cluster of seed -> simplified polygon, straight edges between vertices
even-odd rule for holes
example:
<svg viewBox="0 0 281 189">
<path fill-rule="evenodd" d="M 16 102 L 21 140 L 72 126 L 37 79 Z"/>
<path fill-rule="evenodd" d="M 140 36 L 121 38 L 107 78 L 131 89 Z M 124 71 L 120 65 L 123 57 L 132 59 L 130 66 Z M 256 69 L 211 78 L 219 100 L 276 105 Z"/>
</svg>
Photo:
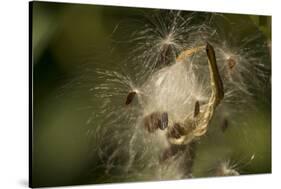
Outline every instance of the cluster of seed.
<svg viewBox="0 0 281 189">
<path fill-rule="evenodd" d="M 230 112 L 240 111 L 244 108 L 236 105 L 251 98 L 256 91 L 251 90 L 261 88 L 266 77 L 264 70 L 266 66 L 265 62 L 267 52 L 262 35 L 250 33 L 256 37 L 237 38 L 238 42 L 234 43 L 235 35 L 226 35 L 220 27 L 230 23 L 223 15 L 213 14 L 186 14 L 176 11 L 168 11 L 151 15 L 146 18 L 138 31 L 132 32 L 132 50 L 127 62 L 123 65 L 129 69 L 124 73 L 106 70 L 97 72 L 102 84 L 94 88 L 96 96 L 102 101 L 100 117 L 105 120 L 98 125 L 96 131 L 97 151 L 99 155 L 99 159 L 107 174 L 113 176 L 115 172 L 124 172 L 123 176 L 128 179 L 132 177 L 136 179 L 143 179 L 185 178 L 191 175 L 193 162 L 196 152 L 196 143 L 206 133 L 214 115 L 222 116 L 222 129 L 225 133 L 230 121 L 236 115 Z M 228 168 L 227 164 L 219 165 L 216 175 L 238 175 L 237 170 Z"/>
</svg>

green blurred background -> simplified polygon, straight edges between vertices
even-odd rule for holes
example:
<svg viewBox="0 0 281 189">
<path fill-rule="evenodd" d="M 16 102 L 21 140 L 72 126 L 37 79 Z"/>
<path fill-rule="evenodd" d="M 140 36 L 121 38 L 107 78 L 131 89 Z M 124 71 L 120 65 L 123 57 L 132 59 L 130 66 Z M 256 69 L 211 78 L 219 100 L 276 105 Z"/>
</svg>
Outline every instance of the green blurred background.
<svg viewBox="0 0 281 189">
<path fill-rule="evenodd" d="M 94 124 L 89 125 L 88 120 L 92 115 L 93 108 L 100 105 L 95 100 L 89 88 L 96 83 L 83 83 L 85 78 L 81 79 L 81 71 L 86 65 L 92 69 L 101 67 L 105 68 L 119 65 L 126 52 L 123 48 L 114 49 L 114 42 L 111 37 L 113 32 L 118 24 L 129 17 L 139 16 L 145 12 L 151 12 L 156 10 L 117 7 L 71 4 L 40 2 L 33 2 L 33 11 L 32 24 L 33 34 L 32 38 L 33 52 L 33 93 L 34 97 L 33 106 L 34 110 L 33 127 L 33 157 L 32 168 L 33 186 L 40 186 L 83 184 L 94 182 L 94 176 L 91 177 L 91 140 L 87 133 Z M 255 159 L 244 169 L 245 173 L 265 173 L 271 171 L 271 99 L 266 103 L 260 103 L 263 111 L 249 115 L 249 119 L 254 118 L 251 126 L 243 128 L 255 132 L 254 137 L 239 141 L 239 137 L 245 137 L 239 128 L 230 128 L 231 132 L 226 133 L 222 144 L 217 144 L 217 141 L 210 144 L 208 137 L 203 139 L 198 150 L 199 158 L 195 163 L 195 175 L 201 176 L 208 167 L 208 161 L 213 158 L 212 153 L 218 153 L 215 146 L 222 145 L 226 148 L 232 146 L 241 152 L 237 155 L 245 154 L 246 159 L 255 152 Z M 270 42 L 271 36 L 271 17 L 253 16 L 246 16 L 260 28 Z M 104 60 L 105 58 L 110 59 L 115 61 Z M 239 20 L 239 15 L 234 18 Z M 246 140 L 249 145 L 244 145 Z M 271 91 L 267 93 L 271 95 Z"/>
</svg>

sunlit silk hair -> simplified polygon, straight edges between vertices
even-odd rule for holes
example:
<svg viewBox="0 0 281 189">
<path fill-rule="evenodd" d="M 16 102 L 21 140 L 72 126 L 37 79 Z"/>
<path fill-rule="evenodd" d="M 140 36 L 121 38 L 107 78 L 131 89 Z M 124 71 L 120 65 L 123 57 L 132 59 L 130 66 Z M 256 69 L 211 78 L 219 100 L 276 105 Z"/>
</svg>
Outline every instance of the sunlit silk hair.
<svg viewBox="0 0 281 189">
<path fill-rule="evenodd" d="M 169 125 L 179 122 L 183 122 L 188 117 L 193 117 L 196 102 L 200 103 L 200 112 L 207 106 L 212 92 L 207 54 L 205 49 L 207 42 L 211 44 L 215 51 L 217 67 L 224 86 L 224 97 L 213 113 L 221 119 L 234 119 L 238 114 L 251 107 L 250 102 L 255 100 L 257 94 L 261 96 L 270 76 L 268 72 L 270 66 L 267 62 L 270 58 L 269 51 L 265 37 L 257 30 L 249 30 L 255 26 L 242 22 L 243 27 L 234 24 L 226 17 L 220 14 L 191 13 L 187 14 L 177 11 L 160 11 L 139 20 L 140 24 L 139 29 L 127 34 L 128 42 L 131 46 L 131 50 L 126 58 L 125 63 L 115 70 L 103 69 L 96 69 L 95 73 L 100 84 L 92 89 L 96 97 L 100 102 L 100 106 L 94 116 L 102 120 L 95 125 L 91 132 L 95 139 L 94 150 L 96 157 L 97 165 L 104 173 L 110 181 L 131 180 L 142 180 L 175 179 L 188 177 L 185 170 L 181 169 L 186 156 L 178 154 L 163 163 L 159 157 L 172 144 L 167 138 L 167 130 L 159 130 L 152 133 L 148 132 L 143 125 L 145 117 L 155 112 L 167 112 Z M 207 132 L 206 128 L 201 134 L 188 136 L 187 143 L 197 140 Z M 231 170 L 234 175 L 240 174 L 235 170 Z M 131 93 L 126 102 L 127 93 Z M 240 105 L 248 101 L 247 106 Z M 226 170 L 225 166 L 219 170 Z"/>
</svg>

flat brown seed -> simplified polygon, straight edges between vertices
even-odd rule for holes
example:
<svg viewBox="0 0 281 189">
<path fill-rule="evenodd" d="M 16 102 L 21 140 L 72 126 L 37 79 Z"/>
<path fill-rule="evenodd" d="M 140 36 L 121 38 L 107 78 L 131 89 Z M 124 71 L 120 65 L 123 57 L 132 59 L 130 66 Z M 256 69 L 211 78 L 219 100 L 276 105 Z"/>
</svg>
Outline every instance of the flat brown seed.
<svg viewBox="0 0 281 189">
<path fill-rule="evenodd" d="M 179 139 L 181 136 L 179 132 L 178 133 L 178 129 L 177 131 L 174 127 L 169 133 L 169 137 Z"/>
<path fill-rule="evenodd" d="M 175 123 L 174 125 L 174 129 L 181 135 L 184 135 L 185 134 L 185 130 L 183 125 L 179 123 Z"/>
<path fill-rule="evenodd" d="M 161 114 L 158 112 L 154 112 L 144 117 L 144 126 L 147 131 L 152 132 L 156 131 L 159 127 L 160 129 L 161 123 Z"/>
<path fill-rule="evenodd" d="M 236 61 L 232 58 L 228 58 L 227 61 L 229 69 L 231 70 L 235 67 L 236 63 Z"/>
<path fill-rule="evenodd" d="M 194 111 L 194 117 L 196 117 L 200 112 L 200 106 L 199 101 L 196 101 Z"/>
<path fill-rule="evenodd" d="M 160 128 L 162 130 L 166 129 L 168 126 L 168 114 L 169 113 L 166 112 L 162 113 L 161 117 L 161 121 Z"/>
<path fill-rule="evenodd" d="M 171 129 L 169 130 L 168 135 L 169 137 L 178 139 L 179 138 L 186 133 L 185 132 L 185 131 L 183 126 L 179 123 L 175 123 Z"/>
<path fill-rule="evenodd" d="M 129 92 L 129 94 L 127 96 L 125 104 L 128 105 L 132 102 L 136 94 L 136 92 L 134 91 L 133 91 Z"/>
</svg>

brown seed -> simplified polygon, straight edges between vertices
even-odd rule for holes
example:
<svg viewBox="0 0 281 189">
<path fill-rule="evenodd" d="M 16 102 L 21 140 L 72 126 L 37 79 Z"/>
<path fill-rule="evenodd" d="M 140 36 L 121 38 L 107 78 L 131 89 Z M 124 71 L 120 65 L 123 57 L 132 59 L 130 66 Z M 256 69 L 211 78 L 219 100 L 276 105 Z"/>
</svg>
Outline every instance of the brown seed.
<svg viewBox="0 0 281 189">
<path fill-rule="evenodd" d="M 154 112 L 149 115 L 144 117 L 144 125 L 145 129 L 146 129 L 150 132 L 154 132 L 156 130 L 161 127 L 161 113 L 157 112 Z"/>
<path fill-rule="evenodd" d="M 133 91 L 129 92 L 129 94 L 127 96 L 125 104 L 128 105 L 132 102 L 136 94 L 136 92 L 134 91 Z"/>
<path fill-rule="evenodd" d="M 166 129 L 168 126 L 168 114 L 169 113 L 166 112 L 162 113 L 161 118 L 161 123 L 159 128 L 162 130 Z"/>
<path fill-rule="evenodd" d="M 228 66 L 231 71 L 235 66 L 236 64 L 236 61 L 231 57 L 227 59 Z"/>
<path fill-rule="evenodd" d="M 181 136 L 177 129 L 173 129 L 175 128 L 171 129 L 169 133 L 169 137 L 179 139 Z"/>
<path fill-rule="evenodd" d="M 200 106 L 199 101 L 196 101 L 194 111 L 194 117 L 198 117 L 197 116 L 200 112 Z"/>
<path fill-rule="evenodd" d="M 185 129 L 183 125 L 179 123 L 175 123 L 174 126 L 174 128 L 181 134 L 179 135 L 184 135 L 185 133 Z"/>
<path fill-rule="evenodd" d="M 166 112 L 160 113 L 162 112 L 154 112 L 144 117 L 144 126 L 149 132 L 153 132 L 158 129 L 164 130 L 165 129 L 168 127 L 168 113 Z"/>
<path fill-rule="evenodd" d="M 175 123 L 171 129 L 170 130 L 168 134 L 169 137 L 178 139 L 179 138 L 186 133 L 185 132 L 185 131 L 183 126 L 179 123 Z"/>
</svg>

